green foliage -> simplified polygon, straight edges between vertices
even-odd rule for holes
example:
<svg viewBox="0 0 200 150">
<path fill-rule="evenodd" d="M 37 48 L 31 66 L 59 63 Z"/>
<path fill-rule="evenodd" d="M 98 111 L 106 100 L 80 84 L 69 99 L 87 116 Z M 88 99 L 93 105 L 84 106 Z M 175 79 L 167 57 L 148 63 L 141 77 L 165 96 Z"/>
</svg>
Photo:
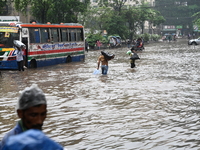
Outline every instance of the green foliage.
<svg viewBox="0 0 200 150">
<path fill-rule="evenodd" d="M 3 7 L 6 5 L 7 1 L 8 0 L 0 0 L 0 11 L 2 14 Z"/>
<path fill-rule="evenodd" d="M 112 2 L 110 2 L 107 0 L 99 0 L 99 5 L 102 7 L 103 6 L 112 8 L 114 12 L 116 15 L 120 15 L 123 10 L 123 7 L 126 1 L 124 0 L 112 0 Z"/>
<path fill-rule="evenodd" d="M 152 41 L 157 41 L 162 38 L 161 37 L 161 36 L 156 34 L 152 34 L 150 37 Z"/>
<path fill-rule="evenodd" d="M 112 12 L 110 8 L 105 7 L 101 7 L 97 8 L 91 7 L 91 8 L 87 10 L 88 11 L 83 13 L 85 14 L 79 15 L 79 22 L 80 22 L 85 25 L 86 28 L 90 28 L 92 30 L 105 30 L 104 25 L 109 19 L 113 12 Z"/>
<path fill-rule="evenodd" d="M 146 33 L 142 34 L 138 34 L 134 36 L 134 39 L 137 39 L 141 37 L 143 38 L 144 42 L 154 41 L 158 41 L 161 37 L 160 35 L 156 34 L 151 34 Z"/>
<path fill-rule="evenodd" d="M 101 41 L 103 44 L 107 44 L 109 42 L 108 38 L 103 36 L 101 40 Z"/>
<path fill-rule="evenodd" d="M 85 12 L 87 9 L 87 7 L 90 2 L 89 0 L 85 0 L 84 2 L 80 2 L 79 0 L 15 0 L 15 9 L 25 14 L 27 13 L 27 7 L 30 7 L 32 16 L 34 16 L 36 20 L 37 20 L 42 23 L 51 22 L 51 23 L 70 22 L 77 23 L 78 18 L 78 14 L 81 13 Z"/>
<path fill-rule="evenodd" d="M 144 5 L 141 6 L 143 7 L 135 7 L 133 6 L 125 7 L 124 2 L 126 1 L 118 0 L 114 0 L 112 4 L 107 0 L 99 0 L 99 7 L 96 8 L 92 7 L 86 12 L 84 12 L 84 15 L 79 16 L 79 22 L 80 22 L 85 25 L 85 28 L 90 28 L 91 31 L 98 30 L 103 31 L 101 30 L 106 30 L 108 34 L 109 35 L 118 34 L 123 40 L 128 39 L 132 39 L 138 30 L 142 29 L 143 34 L 144 22 L 149 20 L 151 24 L 155 26 L 160 24 L 164 22 L 164 18 L 161 16 L 159 12 Z"/>
<path fill-rule="evenodd" d="M 140 36 L 144 38 L 142 39 L 146 42 L 150 41 L 150 34 L 144 33 L 146 34 L 143 34 Z"/>
<path fill-rule="evenodd" d="M 122 17 L 124 16 L 117 16 L 113 15 L 110 19 L 109 17 L 109 21 L 108 19 L 107 21 L 104 25 L 104 27 L 107 31 L 109 35 L 117 34 L 118 35 L 121 37 L 124 37 L 124 35 L 127 35 L 128 30 L 126 25 L 125 22 L 126 22 L 124 18 Z"/>
<path fill-rule="evenodd" d="M 194 17 L 194 21 L 193 19 L 194 24 L 198 26 L 199 30 L 200 28 L 200 12 L 195 13 L 192 17 Z"/>
<path fill-rule="evenodd" d="M 183 30 L 188 30 L 188 25 L 189 27 L 190 32 L 192 31 L 193 27 L 192 21 L 193 19 L 191 16 L 195 13 L 200 11 L 200 0 L 186 0 L 188 1 L 182 0 L 177 1 L 173 0 L 155 0 L 155 9 L 161 12 L 161 13 L 164 17 L 166 20 L 164 24 L 167 25 L 181 25 L 183 26 Z"/>
<path fill-rule="evenodd" d="M 90 47 L 94 47 L 96 43 L 97 39 L 98 40 L 102 41 L 103 37 L 99 34 L 88 34 L 87 37 L 87 39 L 86 39 Z"/>
<path fill-rule="evenodd" d="M 27 12 L 27 8 L 28 6 L 31 2 L 31 0 L 16 0 L 14 1 L 15 5 L 15 9 L 18 11 L 23 13 L 24 14 L 28 13 Z"/>
<path fill-rule="evenodd" d="M 88 34 L 86 40 L 88 43 L 90 47 L 94 48 L 97 41 L 97 40 L 101 40 L 99 41 L 103 44 L 107 44 L 108 42 L 108 41 L 107 37 L 103 36 L 100 34 L 90 34 L 92 33 Z"/>
</svg>

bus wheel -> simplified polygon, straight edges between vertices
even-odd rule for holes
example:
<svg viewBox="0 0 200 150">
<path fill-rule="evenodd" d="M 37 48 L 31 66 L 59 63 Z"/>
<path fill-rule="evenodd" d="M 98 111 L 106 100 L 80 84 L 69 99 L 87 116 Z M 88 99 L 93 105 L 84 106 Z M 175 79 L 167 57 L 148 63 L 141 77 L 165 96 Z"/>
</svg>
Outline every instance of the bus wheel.
<svg viewBox="0 0 200 150">
<path fill-rule="evenodd" d="M 35 59 L 33 60 L 31 60 L 30 64 L 30 68 L 37 68 L 37 64 Z"/>
<path fill-rule="evenodd" d="M 68 63 L 72 62 L 72 60 L 71 56 L 67 56 L 66 61 L 66 63 Z"/>
</svg>

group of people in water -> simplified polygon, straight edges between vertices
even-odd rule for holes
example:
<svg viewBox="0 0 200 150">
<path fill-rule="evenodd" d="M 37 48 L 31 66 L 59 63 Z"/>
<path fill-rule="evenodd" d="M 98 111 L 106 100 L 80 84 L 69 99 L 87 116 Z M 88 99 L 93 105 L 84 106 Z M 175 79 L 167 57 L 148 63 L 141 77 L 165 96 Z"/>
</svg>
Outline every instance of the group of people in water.
<svg viewBox="0 0 200 150">
<path fill-rule="evenodd" d="M 109 48 L 120 47 L 121 45 L 121 38 L 118 36 L 111 36 L 109 40 Z"/>
<path fill-rule="evenodd" d="M 137 50 L 143 50 L 144 48 L 144 41 L 142 37 L 141 37 L 137 39 L 133 39 L 132 42 L 129 40 L 128 39 L 127 44 L 128 48 L 134 47 L 136 51 Z"/>
<path fill-rule="evenodd" d="M 142 38 L 138 38 L 136 41 L 134 40 L 133 39 L 133 43 L 128 43 L 131 44 L 132 44 L 132 46 L 127 48 L 131 48 L 130 49 L 126 54 L 128 54 L 130 56 L 130 60 L 131 68 L 135 68 L 136 67 L 135 62 L 135 60 L 140 59 L 139 56 L 138 56 L 136 51 L 141 50 L 145 49 L 144 48 L 144 42 Z M 111 54 L 101 51 L 101 55 L 98 57 L 97 64 L 97 70 L 99 70 L 100 66 L 101 63 L 101 67 L 102 73 L 103 75 L 107 75 L 108 69 L 108 61 L 114 59 L 115 55 L 113 54 Z"/>
</svg>

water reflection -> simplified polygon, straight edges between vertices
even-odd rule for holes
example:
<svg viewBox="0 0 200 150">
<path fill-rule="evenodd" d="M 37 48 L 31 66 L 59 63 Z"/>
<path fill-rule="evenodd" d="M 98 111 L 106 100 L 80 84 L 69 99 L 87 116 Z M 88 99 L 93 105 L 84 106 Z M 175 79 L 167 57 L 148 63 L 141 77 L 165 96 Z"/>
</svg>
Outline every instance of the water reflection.
<svg viewBox="0 0 200 150">
<path fill-rule="evenodd" d="M 115 59 L 109 62 L 109 70 L 106 76 L 92 74 L 97 65 L 97 59 L 101 51 L 89 51 L 86 55 L 86 59 L 84 63 L 73 63 L 29 70 L 24 72 L 10 71 L 3 71 L 2 74 L 0 89 L 1 93 L 0 110 L 1 114 L 0 121 L 0 139 L 10 129 L 12 128 L 18 119 L 14 110 L 17 100 L 20 91 L 34 82 L 45 91 L 48 101 L 48 117 L 45 122 L 44 130 L 50 137 L 64 145 L 68 150 L 80 149 L 95 150 L 93 149 L 112 150 L 117 150 L 121 149 L 128 150 L 139 149 L 143 150 L 158 149 L 191 149 L 195 150 L 199 148 L 199 110 L 200 106 L 199 101 L 199 85 L 200 81 L 199 72 L 199 46 L 193 47 L 187 46 L 187 41 L 168 43 L 155 43 L 147 45 L 145 51 L 138 53 L 141 59 L 136 61 L 136 68 L 130 69 L 129 58 L 126 54 L 127 48 L 114 49 L 106 50 L 111 53 L 115 53 Z"/>
</svg>

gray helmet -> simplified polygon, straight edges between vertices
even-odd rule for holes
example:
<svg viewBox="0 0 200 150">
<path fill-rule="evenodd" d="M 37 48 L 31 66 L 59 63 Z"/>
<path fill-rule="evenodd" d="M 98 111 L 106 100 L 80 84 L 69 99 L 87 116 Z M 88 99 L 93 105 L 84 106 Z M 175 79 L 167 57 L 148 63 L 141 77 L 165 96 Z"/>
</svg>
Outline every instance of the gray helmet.
<svg viewBox="0 0 200 150">
<path fill-rule="evenodd" d="M 35 84 L 34 84 L 30 87 L 28 87 L 23 90 L 19 98 L 18 103 L 17 109 L 20 109 L 21 110 L 29 108 L 40 104 L 45 104 L 46 106 L 47 102 L 46 104 L 46 99 L 44 94 L 42 90 Z"/>
</svg>

